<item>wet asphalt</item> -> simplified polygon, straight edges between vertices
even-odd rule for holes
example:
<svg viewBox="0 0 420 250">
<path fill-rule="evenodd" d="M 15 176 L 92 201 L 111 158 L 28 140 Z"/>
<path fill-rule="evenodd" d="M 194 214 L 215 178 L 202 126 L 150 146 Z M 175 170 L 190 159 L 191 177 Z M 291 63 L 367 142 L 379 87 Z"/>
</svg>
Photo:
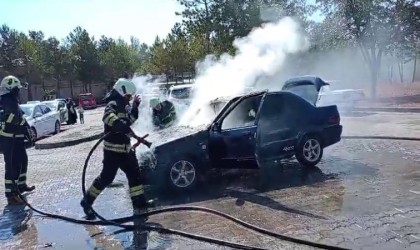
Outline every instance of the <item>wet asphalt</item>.
<svg viewBox="0 0 420 250">
<path fill-rule="evenodd" d="M 291 236 L 308 240 L 355 249 L 420 249 L 420 142 L 381 140 L 343 140 L 325 151 L 323 159 L 318 167 L 309 169 L 301 166 L 293 159 L 273 167 L 265 181 L 267 185 L 263 188 L 259 185 L 261 176 L 258 170 L 212 171 L 194 192 L 184 195 L 149 193 L 150 198 L 158 198 L 157 207 L 176 205 L 195 205 L 216 209 L 262 227 Z M 84 226 L 42 217 L 25 208 L 6 206 L 5 199 L 0 199 L 0 207 L 4 209 L 0 215 L 0 249 L 230 249 L 177 236 L 160 234 L 155 232 L 123 232 L 115 226 Z M 79 204 L 81 196 L 81 172 L 84 160 L 94 141 L 66 148 L 43 150 L 28 149 L 31 164 L 28 175 L 29 181 L 37 186 L 37 190 L 27 196 L 29 202 L 39 209 L 83 220 L 83 214 Z M 179 212 L 152 216 L 148 221 L 152 224 L 269 249 L 312 249 L 255 233 L 224 219 L 198 212 Z M 127 191 L 127 185 L 124 175 L 120 171 L 111 187 L 105 190 L 95 204 L 95 209 L 107 218 L 113 218 L 131 215 L 131 206 Z M 101 167 L 102 154 L 99 148 L 94 154 L 87 174 L 88 184 L 94 179 Z M 353 117 L 344 118 L 358 126 L 362 126 Z M 403 120 L 400 115 L 396 115 L 396 126 L 400 126 Z M 371 117 L 363 120 L 368 123 L 372 120 L 373 127 L 376 120 Z M 415 131 L 419 128 L 411 126 L 406 128 Z"/>
</svg>

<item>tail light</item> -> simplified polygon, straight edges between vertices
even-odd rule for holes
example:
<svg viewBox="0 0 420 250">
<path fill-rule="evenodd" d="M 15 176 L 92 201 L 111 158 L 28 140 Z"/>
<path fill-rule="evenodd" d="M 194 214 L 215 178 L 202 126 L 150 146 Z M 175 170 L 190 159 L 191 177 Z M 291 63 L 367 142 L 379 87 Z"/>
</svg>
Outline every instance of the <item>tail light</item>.
<svg viewBox="0 0 420 250">
<path fill-rule="evenodd" d="M 329 116 L 328 123 L 329 124 L 333 125 L 340 124 L 340 117 L 339 115 L 335 115 L 330 117 Z"/>
</svg>

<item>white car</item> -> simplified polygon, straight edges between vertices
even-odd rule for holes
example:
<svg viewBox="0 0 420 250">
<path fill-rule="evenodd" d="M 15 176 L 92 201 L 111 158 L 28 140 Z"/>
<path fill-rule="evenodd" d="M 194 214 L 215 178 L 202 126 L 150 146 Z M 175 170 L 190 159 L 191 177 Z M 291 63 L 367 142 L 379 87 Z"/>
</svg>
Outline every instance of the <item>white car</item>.
<svg viewBox="0 0 420 250">
<path fill-rule="evenodd" d="M 336 105 L 342 107 L 352 107 L 360 101 L 365 100 L 365 95 L 363 89 L 341 89 L 339 81 L 326 81 L 327 84 L 320 89 L 317 104 L 317 106 L 321 106 Z"/>
<path fill-rule="evenodd" d="M 183 84 L 179 85 L 176 85 L 169 88 L 168 100 L 175 104 L 180 104 L 187 105 L 187 106 L 191 103 L 193 92 L 194 94 L 194 84 Z"/>
<path fill-rule="evenodd" d="M 42 103 L 37 103 L 33 104 L 24 104 L 20 105 L 21 110 L 22 110 L 27 121 L 30 127 L 31 127 L 32 137 L 34 141 L 44 136 L 51 134 L 55 134 L 59 133 L 61 129 L 60 116 L 58 112 L 50 109 L 48 106 Z"/>
<path fill-rule="evenodd" d="M 48 106 L 51 110 L 59 112 L 60 116 L 60 122 L 63 123 L 67 121 L 68 119 L 68 111 L 66 107 L 66 102 L 61 100 L 50 100 L 52 101 L 47 101 L 41 102 L 44 104 Z"/>
</svg>

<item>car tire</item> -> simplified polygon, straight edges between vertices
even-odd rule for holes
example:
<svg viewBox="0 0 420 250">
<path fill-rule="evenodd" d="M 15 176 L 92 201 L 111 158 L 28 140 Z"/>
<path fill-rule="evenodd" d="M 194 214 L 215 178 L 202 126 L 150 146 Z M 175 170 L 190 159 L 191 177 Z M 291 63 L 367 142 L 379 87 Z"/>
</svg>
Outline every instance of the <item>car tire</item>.
<svg viewBox="0 0 420 250">
<path fill-rule="evenodd" d="M 61 131 L 61 126 L 60 121 L 57 120 L 55 124 L 55 127 L 53 135 L 54 133 L 54 135 L 60 133 Z"/>
<path fill-rule="evenodd" d="M 36 142 L 37 140 L 37 132 L 35 128 L 33 127 L 31 127 L 32 136 L 31 134 L 32 138 L 32 142 Z"/>
<path fill-rule="evenodd" d="M 169 161 L 171 162 L 167 166 L 166 170 L 164 174 L 165 178 L 166 187 L 171 191 L 182 193 L 193 190 L 196 186 L 199 180 L 200 171 L 195 161 L 189 157 L 180 158 Z"/>
<path fill-rule="evenodd" d="M 307 167 L 313 167 L 317 165 L 320 161 L 322 159 L 323 153 L 322 141 L 321 140 L 318 135 L 307 135 L 302 138 L 302 139 L 297 148 L 296 157 L 299 163 Z"/>
</svg>

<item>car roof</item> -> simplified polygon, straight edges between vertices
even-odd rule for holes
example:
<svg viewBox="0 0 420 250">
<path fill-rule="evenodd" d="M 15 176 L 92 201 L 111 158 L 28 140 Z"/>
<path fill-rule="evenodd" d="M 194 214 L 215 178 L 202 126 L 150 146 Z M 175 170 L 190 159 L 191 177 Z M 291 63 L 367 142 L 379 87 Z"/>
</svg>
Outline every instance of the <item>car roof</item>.
<svg viewBox="0 0 420 250">
<path fill-rule="evenodd" d="M 21 107 L 34 107 L 39 105 L 42 103 L 31 103 L 27 104 L 20 104 Z"/>
<path fill-rule="evenodd" d="M 182 84 L 180 85 L 175 85 L 170 87 L 170 91 L 171 90 L 186 88 L 190 88 L 194 86 L 194 84 Z"/>
</svg>

